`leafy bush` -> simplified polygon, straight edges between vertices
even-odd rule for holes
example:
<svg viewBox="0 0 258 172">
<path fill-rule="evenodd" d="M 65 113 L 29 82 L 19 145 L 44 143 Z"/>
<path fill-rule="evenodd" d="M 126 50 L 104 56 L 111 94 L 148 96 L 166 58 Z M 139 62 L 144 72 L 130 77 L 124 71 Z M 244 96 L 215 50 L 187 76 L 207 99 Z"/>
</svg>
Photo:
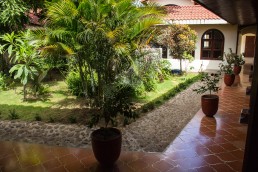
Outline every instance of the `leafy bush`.
<svg viewBox="0 0 258 172">
<path fill-rule="evenodd" d="M 26 22 L 27 19 L 25 13 L 28 10 L 27 5 L 23 0 L 8 0 L 4 1 L 0 1 L 0 25 L 2 25 L 5 29 L 5 27 L 9 29 L 10 30 L 17 30 L 21 28 Z"/>
<path fill-rule="evenodd" d="M 95 125 L 103 118 L 105 122 L 105 126 L 107 127 L 110 122 L 113 126 L 117 125 L 117 119 L 118 115 L 122 115 L 124 120 L 123 119 L 123 124 L 127 124 L 130 119 L 135 119 L 137 115 L 133 112 L 131 104 L 131 99 L 133 96 L 133 89 L 130 84 L 112 83 L 114 84 L 107 85 L 104 89 L 104 101 L 102 109 L 103 109 L 103 113 L 93 115 L 88 125 L 89 127 L 93 127 Z"/>
<path fill-rule="evenodd" d="M 55 121 L 56 120 L 52 117 L 49 117 L 49 120 L 47 120 L 51 123 L 54 123 Z"/>
<path fill-rule="evenodd" d="M 67 76 L 66 78 L 66 82 L 68 86 L 68 88 L 71 92 L 72 94 L 77 96 L 80 97 L 84 96 L 82 82 L 79 72 L 75 71 L 70 71 Z M 89 79 L 88 81 L 87 79 L 87 92 L 88 96 L 92 98 L 93 97 L 94 97 L 93 89 L 92 88 L 92 84 Z M 96 88 L 96 85 L 93 86 Z"/>
<path fill-rule="evenodd" d="M 49 85 L 45 84 L 47 85 L 42 85 L 39 87 L 38 94 L 40 95 L 44 95 L 50 93 L 50 89 Z"/>
<path fill-rule="evenodd" d="M 4 75 L 1 71 L 0 74 L 0 90 L 6 90 L 8 86 L 7 82 L 7 78 L 6 75 Z"/>
<path fill-rule="evenodd" d="M 73 124 L 77 122 L 77 121 L 76 117 L 72 116 L 69 116 L 68 118 L 69 122 Z"/>
<path fill-rule="evenodd" d="M 138 75 L 139 77 L 143 82 L 146 91 L 151 91 L 155 90 L 157 86 L 157 82 L 161 82 L 166 78 L 169 73 L 169 69 L 170 65 L 169 62 L 164 61 L 160 58 L 156 56 L 150 52 L 146 51 L 148 52 L 144 52 L 142 57 L 141 57 L 136 61 L 136 65 L 138 69 Z"/>
<path fill-rule="evenodd" d="M 45 95 L 50 93 L 50 90 L 49 85 L 45 84 L 46 85 L 40 84 L 36 85 L 35 86 L 34 84 L 33 89 L 34 94 L 41 95 Z"/>
<path fill-rule="evenodd" d="M 146 91 L 154 91 L 156 89 L 157 85 L 156 79 L 155 81 L 151 76 L 146 75 L 143 81 L 145 88 Z"/>
<path fill-rule="evenodd" d="M 168 60 L 162 59 L 164 60 L 161 60 L 159 67 L 160 67 L 162 74 L 163 75 L 165 79 L 169 79 L 168 78 L 171 74 L 171 64 Z"/>
<path fill-rule="evenodd" d="M 80 76 L 78 72 L 71 71 L 73 72 L 69 72 L 66 78 L 66 83 L 68 84 L 68 88 L 71 92 L 74 95 L 78 96 L 82 96 L 83 94 L 82 82 Z"/>
<path fill-rule="evenodd" d="M 41 116 L 37 113 L 35 115 L 35 121 L 42 121 L 42 120 Z"/>
<path fill-rule="evenodd" d="M 17 114 L 15 109 L 11 110 L 9 110 L 9 113 L 11 114 L 8 115 L 9 119 L 13 120 L 18 119 L 19 119 L 19 115 Z"/>
<path fill-rule="evenodd" d="M 134 69 L 132 68 L 129 69 L 129 70 L 122 73 L 117 77 L 116 82 L 120 85 L 127 85 L 128 88 L 129 86 L 132 92 L 132 96 L 134 97 L 137 97 L 143 95 L 145 92 L 145 87 L 142 80 L 141 79 L 136 73 Z"/>
<path fill-rule="evenodd" d="M 145 87 L 142 81 L 141 83 L 134 85 L 132 85 L 133 93 L 135 97 L 137 97 L 143 95 L 144 92 L 145 94 Z"/>
</svg>

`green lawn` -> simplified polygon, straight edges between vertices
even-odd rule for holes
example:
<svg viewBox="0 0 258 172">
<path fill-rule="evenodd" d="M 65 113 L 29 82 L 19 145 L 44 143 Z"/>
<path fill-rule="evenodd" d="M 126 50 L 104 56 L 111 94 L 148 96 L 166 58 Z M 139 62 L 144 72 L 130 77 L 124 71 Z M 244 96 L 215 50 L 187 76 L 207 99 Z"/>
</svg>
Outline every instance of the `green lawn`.
<svg viewBox="0 0 258 172">
<path fill-rule="evenodd" d="M 89 119 L 88 114 L 93 112 L 89 110 L 86 106 L 87 104 L 86 100 L 70 95 L 65 82 L 63 81 L 53 81 L 45 84 L 49 84 L 49 94 L 43 97 L 42 96 L 40 100 L 30 99 L 24 103 L 23 99 L 22 88 L 21 86 L 14 87 L 16 88 L 5 91 L 0 91 L 0 119 L 7 120 L 18 115 L 19 120 L 32 121 L 36 120 L 36 116 L 40 116 L 42 121 L 50 122 L 54 122 L 69 123 L 74 122 L 74 119 L 83 123 Z M 158 99 L 163 96 L 168 92 L 179 84 L 197 75 L 198 74 L 189 74 L 186 76 L 171 76 L 167 81 L 166 79 L 163 83 L 159 83 L 156 91 L 148 93 L 144 96 L 135 100 L 137 102 L 141 104 L 148 104 L 148 103 Z"/>
<path fill-rule="evenodd" d="M 187 79 L 189 79 L 197 75 L 196 73 L 190 73 L 186 76 L 171 76 L 168 80 L 164 80 L 164 82 L 160 83 L 157 85 L 157 89 L 155 91 L 149 92 L 145 95 L 137 100 L 138 101 L 143 103 L 147 103 L 156 99 L 162 95 L 166 93 L 170 90 L 176 86 L 180 83 L 184 82 Z"/>
<path fill-rule="evenodd" d="M 49 94 L 41 98 L 36 100 L 30 99 L 24 102 L 23 100 L 22 87 L 20 86 L 14 88 L 16 89 L 12 89 L 5 91 L 0 91 L 0 119 L 10 119 L 10 111 L 14 111 L 18 115 L 21 120 L 31 121 L 35 120 L 35 116 L 40 116 L 43 121 L 68 122 L 67 120 L 72 114 L 77 115 L 81 115 L 82 111 L 85 110 L 84 105 L 85 100 L 70 95 L 68 91 L 66 83 L 62 81 L 53 81 L 49 83 L 45 83 L 49 85 Z"/>
</svg>

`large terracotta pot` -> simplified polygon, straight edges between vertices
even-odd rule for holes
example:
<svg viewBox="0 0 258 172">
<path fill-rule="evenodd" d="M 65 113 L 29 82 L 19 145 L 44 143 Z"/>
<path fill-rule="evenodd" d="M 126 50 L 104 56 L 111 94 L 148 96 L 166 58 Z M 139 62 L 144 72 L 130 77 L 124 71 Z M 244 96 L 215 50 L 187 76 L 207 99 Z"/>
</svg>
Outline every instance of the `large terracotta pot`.
<svg viewBox="0 0 258 172">
<path fill-rule="evenodd" d="M 216 113 L 218 109 L 219 97 L 216 95 L 203 95 L 201 98 L 201 104 L 202 110 L 205 115 L 209 117 L 213 117 Z"/>
<path fill-rule="evenodd" d="M 234 83 L 235 75 L 233 74 L 224 74 L 224 82 L 226 86 L 230 86 Z"/>
<path fill-rule="evenodd" d="M 240 66 L 234 65 L 233 71 L 235 75 L 239 75 L 241 71 L 242 67 Z"/>
<path fill-rule="evenodd" d="M 121 152 L 122 135 L 120 131 L 121 130 L 119 130 L 115 128 L 102 128 L 92 132 L 91 136 L 92 142 L 92 147 L 95 157 L 102 166 L 111 167 L 112 167 L 119 157 Z"/>
</svg>

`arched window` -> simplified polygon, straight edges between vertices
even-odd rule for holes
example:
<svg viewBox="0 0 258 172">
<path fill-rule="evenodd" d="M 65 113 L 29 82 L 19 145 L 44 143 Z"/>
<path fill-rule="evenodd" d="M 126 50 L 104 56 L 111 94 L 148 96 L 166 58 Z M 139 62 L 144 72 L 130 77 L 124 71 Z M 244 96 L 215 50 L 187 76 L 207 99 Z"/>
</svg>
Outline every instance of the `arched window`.
<svg viewBox="0 0 258 172">
<path fill-rule="evenodd" d="M 221 58 L 223 56 L 224 48 L 224 37 L 223 33 L 216 29 L 209 29 L 211 30 L 207 30 L 202 36 L 201 45 L 201 59 L 204 60 L 220 60 L 220 56 Z"/>
</svg>

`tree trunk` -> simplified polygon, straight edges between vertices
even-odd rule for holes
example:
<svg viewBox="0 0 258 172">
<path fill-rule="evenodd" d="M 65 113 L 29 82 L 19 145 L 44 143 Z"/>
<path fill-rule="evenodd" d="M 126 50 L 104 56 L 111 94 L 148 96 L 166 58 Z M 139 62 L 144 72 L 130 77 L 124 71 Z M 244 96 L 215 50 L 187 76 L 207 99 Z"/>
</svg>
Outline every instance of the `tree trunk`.
<svg viewBox="0 0 258 172">
<path fill-rule="evenodd" d="M 88 97 L 87 90 L 87 84 L 85 80 L 85 76 L 82 69 L 83 63 L 82 65 L 81 57 L 80 59 L 79 57 L 78 62 L 79 71 L 82 83 L 83 90 L 83 94 L 86 99 Z"/>
<path fill-rule="evenodd" d="M 0 58 L 0 72 L 3 72 L 5 74 L 9 74 L 8 64 L 7 63 L 4 57 L 4 55 L 1 55 Z"/>
<path fill-rule="evenodd" d="M 95 92 L 95 84 L 94 75 L 92 69 L 91 68 L 89 69 L 90 75 L 91 79 L 90 77 L 91 82 L 92 92 L 94 96 Z"/>
<path fill-rule="evenodd" d="M 96 101 L 98 107 L 102 106 L 103 102 L 104 95 L 103 90 L 103 82 L 101 74 L 98 72 L 97 76 L 98 74 L 98 94 L 97 103 Z"/>
<path fill-rule="evenodd" d="M 0 72 L 4 72 L 4 63 L 3 56 L 0 56 Z"/>
<path fill-rule="evenodd" d="M 23 89 L 24 99 L 23 97 L 24 101 L 27 101 L 27 94 L 26 85 L 27 84 L 23 85 Z"/>
<path fill-rule="evenodd" d="M 180 58 L 180 69 L 182 75 L 182 58 Z"/>
</svg>

